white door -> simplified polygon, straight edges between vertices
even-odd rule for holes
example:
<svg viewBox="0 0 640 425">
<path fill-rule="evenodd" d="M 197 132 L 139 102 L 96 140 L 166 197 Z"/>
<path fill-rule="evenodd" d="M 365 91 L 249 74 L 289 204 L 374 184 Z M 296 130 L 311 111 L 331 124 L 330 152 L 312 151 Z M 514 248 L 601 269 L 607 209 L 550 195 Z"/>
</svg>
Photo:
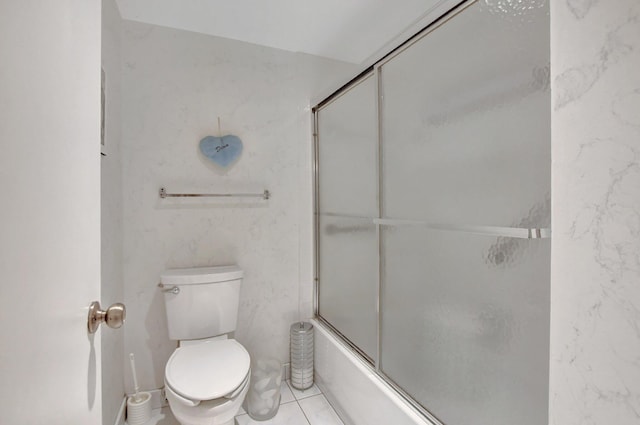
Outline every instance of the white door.
<svg viewBox="0 0 640 425">
<path fill-rule="evenodd" d="M 89 336 L 86 329 L 87 308 L 90 302 L 99 299 L 100 275 L 100 0 L 70 0 L 50 1 L 32 0 L 2 1 L 0 6 L 0 423 L 7 425 L 39 424 L 96 425 L 101 422 L 100 338 Z"/>
</svg>

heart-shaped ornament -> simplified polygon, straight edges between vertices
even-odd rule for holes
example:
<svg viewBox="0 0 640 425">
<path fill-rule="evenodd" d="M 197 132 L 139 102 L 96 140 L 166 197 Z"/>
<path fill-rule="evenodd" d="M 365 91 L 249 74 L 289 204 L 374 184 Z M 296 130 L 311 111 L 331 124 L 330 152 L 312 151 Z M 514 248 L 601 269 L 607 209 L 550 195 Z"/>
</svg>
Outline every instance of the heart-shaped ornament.
<svg viewBox="0 0 640 425">
<path fill-rule="evenodd" d="M 220 137 L 208 136 L 202 139 L 199 144 L 201 153 L 219 166 L 226 167 L 233 163 L 240 156 L 243 146 L 239 137 L 232 135 L 227 135 Z"/>
</svg>

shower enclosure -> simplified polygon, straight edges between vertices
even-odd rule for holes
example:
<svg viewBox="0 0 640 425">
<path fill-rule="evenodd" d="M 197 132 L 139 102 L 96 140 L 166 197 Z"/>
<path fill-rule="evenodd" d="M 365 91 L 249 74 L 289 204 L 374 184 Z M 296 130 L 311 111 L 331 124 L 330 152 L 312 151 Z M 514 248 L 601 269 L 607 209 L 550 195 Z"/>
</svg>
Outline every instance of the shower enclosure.
<svg viewBox="0 0 640 425">
<path fill-rule="evenodd" d="M 550 162 L 549 17 L 547 1 L 478 0 L 463 3 L 314 107 L 315 128 L 316 316 L 371 365 L 372 369 L 434 423 L 453 425 L 547 425 L 549 350 L 550 191 Z"/>
</svg>

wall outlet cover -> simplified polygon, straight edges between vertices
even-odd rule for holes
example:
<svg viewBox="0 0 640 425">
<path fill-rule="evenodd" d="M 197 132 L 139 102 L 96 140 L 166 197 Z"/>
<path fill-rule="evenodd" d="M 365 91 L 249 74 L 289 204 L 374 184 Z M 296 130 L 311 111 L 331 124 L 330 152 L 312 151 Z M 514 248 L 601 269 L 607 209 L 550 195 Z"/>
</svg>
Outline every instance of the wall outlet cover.
<svg viewBox="0 0 640 425">
<path fill-rule="evenodd" d="M 242 153 L 243 146 L 240 138 L 233 135 L 226 135 L 221 137 L 209 136 L 206 137 L 201 140 L 199 146 L 202 154 L 217 165 L 223 167 L 227 167 L 236 161 Z"/>
</svg>

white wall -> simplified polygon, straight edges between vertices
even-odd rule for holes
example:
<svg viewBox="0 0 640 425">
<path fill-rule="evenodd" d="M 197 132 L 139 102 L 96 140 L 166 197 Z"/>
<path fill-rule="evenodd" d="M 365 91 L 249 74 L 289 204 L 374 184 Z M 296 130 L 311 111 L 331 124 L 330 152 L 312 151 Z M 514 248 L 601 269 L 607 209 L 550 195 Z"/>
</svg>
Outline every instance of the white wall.
<svg viewBox="0 0 640 425">
<path fill-rule="evenodd" d="M 122 21 L 114 0 L 102 0 L 102 67 L 105 72 L 106 80 L 105 88 L 106 92 L 105 145 L 101 159 L 101 235 L 102 253 L 101 276 L 101 293 L 100 302 L 104 308 L 116 302 L 122 302 L 124 298 L 122 263 L 122 176 L 120 147 L 121 137 L 121 25 Z M 110 425 L 114 423 L 120 407 L 124 393 L 124 373 L 129 372 L 124 367 L 124 329 L 115 330 L 104 327 L 101 332 L 103 354 L 102 359 L 103 399 L 103 425 Z M 124 328 L 129 327 L 131 323 L 127 321 Z"/>
<path fill-rule="evenodd" d="M 553 99 L 552 135 L 553 213 L 551 319 L 550 423 L 556 425 L 611 424 L 629 425 L 638 423 L 640 416 L 640 69 L 640 3 L 636 0 L 615 0 L 606 2 L 588 1 L 551 2 L 552 89 Z"/>
<path fill-rule="evenodd" d="M 0 145 L 0 181 L 2 185 L 0 217 L 0 421 L 4 424 L 99 424 L 101 418 L 100 337 L 87 335 L 87 308 L 90 302 L 99 298 L 100 280 L 100 162 L 99 144 L 100 96 L 100 2 L 96 0 L 68 0 L 55 2 L 26 1 L 0 1 Z"/>
<path fill-rule="evenodd" d="M 332 85 L 334 78 L 354 71 L 352 65 L 193 33 L 124 21 L 122 95 L 123 93 L 124 275 L 128 320 L 125 331 L 125 353 L 135 352 L 141 388 L 163 387 L 164 366 L 176 344 L 168 339 L 163 299 L 157 287 L 160 273 L 166 268 L 217 265 L 237 263 L 245 270 L 237 337 L 254 357 L 271 355 L 288 362 L 289 325 L 299 318 L 298 308 L 301 284 L 305 289 L 305 309 L 309 310 L 311 281 L 299 282 L 300 249 L 308 252 L 309 246 L 299 247 L 300 219 L 305 219 L 303 235 L 311 228 L 310 191 L 310 122 L 309 99 L 320 90 Z M 226 170 L 219 170 L 201 157 L 197 145 L 204 136 L 217 134 L 217 116 L 221 118 L 223 132 L 238 135 L 245 145 L 240 161 Z M 230 203 L 226 201 L 199 202 L 159 200 L 158 189 L 165 185 L 169 191 L 260 191 L 267 187 L 274 196 L 268 201 Z M 310 274 L 308 264 L 303 267 L 305 276 Z"/>
</svg>

